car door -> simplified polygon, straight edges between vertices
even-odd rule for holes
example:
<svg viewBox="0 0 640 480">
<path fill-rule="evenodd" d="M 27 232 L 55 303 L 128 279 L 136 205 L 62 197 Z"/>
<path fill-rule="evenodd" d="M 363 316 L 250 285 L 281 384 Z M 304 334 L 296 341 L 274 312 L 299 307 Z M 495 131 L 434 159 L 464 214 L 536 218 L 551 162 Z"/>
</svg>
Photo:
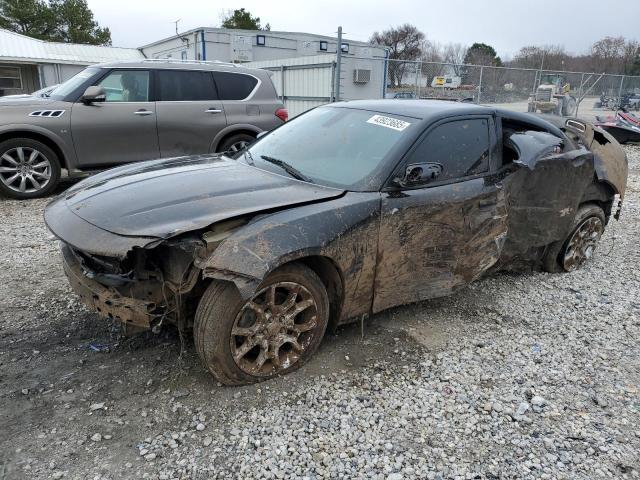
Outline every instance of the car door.
<svg viewBox="0 0 640 480">
<path fill-rule="evenodd" d="M 157 80 L 157 100 L 156 104 L 159 141 L 161 156 L 166 157 L 206 153 L 210 152 L 214 137 L 228 125 L 223 105 L 218 96 L 211 72 L 207 71 L 187 70 L 166 70 L 156 70 Z"/>
<path fill-rule="evenodd" d="M 79 100 L 73 104 L 71 115 L 71 130 L 79 167 L 96 167 L 159 158 L 159 152 L 156 122 L 155 105 L 150 95 L 152 79 L 148 70 L 140 69 L 113 69 L 95 84 L 104 87 L 106 94 L 106 101 L 86 104 Z"/>
<path fill-rule="evenodd" d="M 402 178 L 407 171 L 411 181 L 385 189 L 382 194 L 380 231 L 373 308 L 374 313 L 393 306 L 445 295 L 475 279 L 498 260 L 506 234 L 506 210 L 505 197 L 501 186 L 492 176 L 493 165 L 492 146 L 495 142 L 495 130 L 491 129 L 493 121 L 490 117 L 472 116 L 444 121 L 432 127 L 421 137 L 401 163 L 393 177 Z"/>
</svg>

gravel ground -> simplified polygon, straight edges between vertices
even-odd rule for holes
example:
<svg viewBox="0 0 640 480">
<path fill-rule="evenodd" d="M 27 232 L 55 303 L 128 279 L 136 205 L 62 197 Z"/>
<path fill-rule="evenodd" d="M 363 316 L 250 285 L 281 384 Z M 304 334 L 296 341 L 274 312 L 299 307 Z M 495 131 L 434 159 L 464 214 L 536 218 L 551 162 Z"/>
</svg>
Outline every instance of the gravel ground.
<svg viewBox="0 0 640 480">
<path fill-rule="evenodd" d="M 70 292 L 60 266 L 56 245 L 42 224 L 41 214 L 47 200 L 24 202 L 0 201 L 0 265 L 0 478 L 130 478 L 457 478 L 468 479 L 547 478 L 551 479 L 640 478 L 640 284 L 638 239 L 640 235 L 640 147 L 626 147 L 632 168 L 622 221 L 610 224 L 596 258 L 585 269 L 569 274 L 507 274 L 485 279 L 451 297 L 393 309 L 327 337 L 315 358 L 297 373 L 251 387 L 229 388 L 220 386 L 201 368 L 190 340 L 182 342 L 173 329 L 130 339 L 121 338 L 119 328 L 84 309 Z"/>
</svg>

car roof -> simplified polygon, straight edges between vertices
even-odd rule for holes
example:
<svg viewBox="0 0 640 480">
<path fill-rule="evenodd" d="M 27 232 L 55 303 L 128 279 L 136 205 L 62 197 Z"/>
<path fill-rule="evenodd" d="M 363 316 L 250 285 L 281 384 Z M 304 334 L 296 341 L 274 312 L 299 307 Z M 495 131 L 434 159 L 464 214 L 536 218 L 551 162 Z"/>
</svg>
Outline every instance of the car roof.
<svg viewBox="0 0 640 480">
<path fill-rule="evenodd" d="M 225 71 L 239 73 L 249 73 L 254 75 L 258 72 L 266 72 L 265 70 L 243 67 L 236 64 L 216 61 L 198 61 L 162 59 L 146 59 L 144 60 L 111 62 L 94 65 L 94 67 L 103 68 L 134 68 L 157 69 L 201 70 L 212 71 Z"/>
<path fill-rule="evenodd" d="M 564 136 L 559 128 L 555 125 L 535 114 L 527 113 L 464 102 L 457 102 L 445 100 L 432 100 L 383 99 L 379 100 L 366 100 L 346 101 L 328 105 L 334 108 L 355 108 L 393 115 L 406 116 L 422 120 L 428 123 L 452 116 L 467 115 L 495 115 L 508 120 L 528 124 L 562 137 Z"/>
<path fill-rule="evenodd" d="M 380 100 L 361 100 L 341 102 L 330 105 L 337 108 L 355 108 L 365 110 L 369 110 L 394 115 L 407 116 L 424 120 L 434 120 L 438 118 L 454 115 L 479 114 L 491 114 L 495 113 L 495 109 L 474 104 L 437 100 L 408 100 L 382 99 Z"/>
</svg>

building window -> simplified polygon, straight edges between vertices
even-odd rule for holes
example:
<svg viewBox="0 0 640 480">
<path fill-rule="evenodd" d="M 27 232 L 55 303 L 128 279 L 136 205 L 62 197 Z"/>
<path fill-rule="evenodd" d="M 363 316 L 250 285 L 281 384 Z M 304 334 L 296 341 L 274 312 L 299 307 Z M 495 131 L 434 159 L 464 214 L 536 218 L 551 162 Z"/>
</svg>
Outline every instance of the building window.
<svg viewBox="0 0 640 480">
<path fill-rule="evenodd" d="M 256 38 L 256 42 L 258 46 L 265 46 L 266 42 L 266 38 L 265 35 L 257 35 Z"/>
<path fill-rule="evenodd" d="M 181 59 L 183 60 L 187 60 L 187 52 L 186 50 L 181 52 Z"/>
<path fill-rule="evenodd" d="M 323 51 L 327 51 L 328 49 L 328 42 L 326 41 L 320 41 L 320 50 Z"/>
<path fill-rule="evenodd" d="M 21 72 L 20 68 L 16 67 L 8 67 L 0 66 L 0 88 L 5 89 L 22 89 L 22 83 Z"/>
<path fill-rule="evenodd" d="M 349 44 L 347 43 L 342 43 L 341 45 L 341 49 L 342 53 L 349 53 Z"/>
</svg>

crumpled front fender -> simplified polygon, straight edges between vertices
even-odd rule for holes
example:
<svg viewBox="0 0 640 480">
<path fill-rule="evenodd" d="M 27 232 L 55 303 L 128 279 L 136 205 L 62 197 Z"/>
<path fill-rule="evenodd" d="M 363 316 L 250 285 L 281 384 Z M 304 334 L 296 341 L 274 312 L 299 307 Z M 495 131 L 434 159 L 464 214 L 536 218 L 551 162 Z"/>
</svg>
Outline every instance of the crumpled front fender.
<svg viewBox="0 0 640 480">
<path fill-rule="evenodd" d="M 262 217 L 239 229 L 226 239 L 209 255 L 196 261 L 196 266 L 202 270 L 204 277 L 230 281 L 235 284 L 243 298 L 249 298 L 267 275 L 281 265 L 303 258 L 315 256 L 326 257 L 335 265 L 344 279 L 343 306 L 340 318 L 349 318 L 369 311 L 371 306 L 377 247 L 377 234 L 379 226 L 380 194 L 376 192 L 350 193 L 340 198 L 320 203 L 301 206 Z"/>
</svg>

